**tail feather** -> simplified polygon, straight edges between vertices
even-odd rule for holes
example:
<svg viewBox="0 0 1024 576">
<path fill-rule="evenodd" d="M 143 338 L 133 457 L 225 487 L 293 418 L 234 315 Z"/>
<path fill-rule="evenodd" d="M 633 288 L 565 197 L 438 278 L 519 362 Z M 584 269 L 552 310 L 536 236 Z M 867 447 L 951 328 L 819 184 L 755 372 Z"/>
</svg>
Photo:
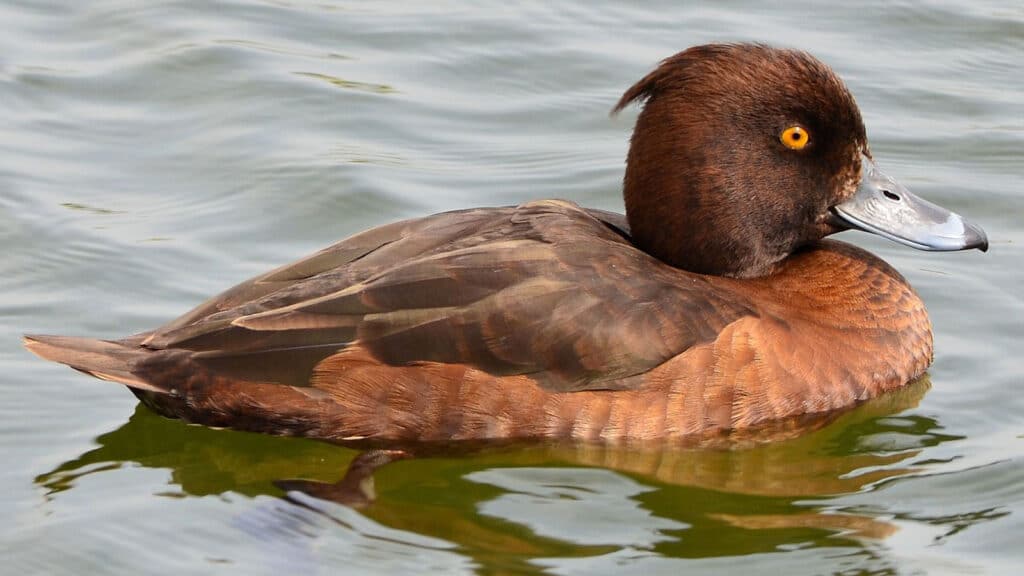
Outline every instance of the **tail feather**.
<svg viewBox="0 0 1024 576">
<path fill-rule="evenodd" d="M 168 393 L 163 389 L 143 380 L 131 372 L 133 361 L 146 353 L 145 349 L 119 342 L 75 337 L 44 335 L 25 335 L 23 341 L 25 348 L 44 359 L 64 364 L 101 379 L 120 383 L 133 388 L 160 393 Z"/>
</svg>

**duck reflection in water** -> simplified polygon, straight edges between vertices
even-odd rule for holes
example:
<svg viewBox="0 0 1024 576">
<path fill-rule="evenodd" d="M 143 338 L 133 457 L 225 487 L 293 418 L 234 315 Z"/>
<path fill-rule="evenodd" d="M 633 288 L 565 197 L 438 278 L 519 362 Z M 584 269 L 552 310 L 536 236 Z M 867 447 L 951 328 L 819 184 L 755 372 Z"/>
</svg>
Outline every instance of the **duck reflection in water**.
<svg viewBox="0 0 1024 576">
<path fill-rule="evenodd" d="M 169 470 L 176 489 L 160 493 L 169 496 L 243 495 L 250 498 L 276 495 L 306 511 L 301 518 L 303 539 L 336 530 L 398 530 L 452 544 L 482 565 L 490 565 L 498 555 L 530 557 L 556 556 L 580 536 L 559 531 L 560 524 L 542 515 L 531 519 L 532 507 L 514 506 L 516 494 L 534 494 L 528 500 L 575 501 L 573 514 L 586 517 L 597 509 L 629 507 L 637 523 L 633 544 L 673 548 L 666 555 L 692 558 L 768 552 L 792 543 L 795 528 L 801 539 L 827 546 L 864 547 L 895 532 L 897 527 L 883 517 L 836 508 L 834 497 L 870 489 L 908 474 L 927 472 L 930 464 L 919 461 L 922 449 L 952 440 L 933 419 L 917 415 L 894 416 L 913 408 L 930 386 L 925 379 L 795 434 L 789 430 L 774 441 L 687 448 L 665 443 L 629 448 L 590 443 L 559 442 L 483 447 L 461 454 L 401 461 L 380 470 L 374 480 L 375 459 L 324 443 L 201 428 L 159 418 L 140 407 L 125 426 L 98 438 L 99 447 L 61 465 L 36 479 L 53 499 L 90 474 L 115 474 L 130 464 Z M 294 542 L 295 512 L 278 505 L 254 502 L 242 512 L 245 532 L 270 540 L 276 535 Z M 362 526 L 362 520 L 327 502 L 358 507 L 372 527 Z M 622 477 L 618 482 L 582 473 L 589 469 L 607 470 Z M 534 470 L 561 474 L 553 485 Z M 342 480 L 329 475 L 352 464 Z M 525 522 L 532 528 L 528 535 L 513 526 Z M 633 490 L 615 489 L 625 481 Z M 252 506 L 269 508 L 249 514 Z M 595 550 L 617 544 L 608 540 Z M 494 524 L 496 515 L 507 522 Z"/>
</svg>

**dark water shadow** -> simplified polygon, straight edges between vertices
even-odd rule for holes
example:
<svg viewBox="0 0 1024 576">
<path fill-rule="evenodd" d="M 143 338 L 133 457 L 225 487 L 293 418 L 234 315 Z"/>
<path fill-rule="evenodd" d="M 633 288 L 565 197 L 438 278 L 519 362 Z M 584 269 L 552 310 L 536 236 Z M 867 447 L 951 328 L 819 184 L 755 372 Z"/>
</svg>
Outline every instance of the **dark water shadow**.
<svg viewBox="0 0 1024 576">
<path fill-rule="evenodd" d="M 157 417 L 140 406 L 125 425 L 96 439 L 99 446 L 35 478 L 47 498 L 56 498 L 84 476 L 132 465 L 171 470 L 171 487 L 160 495 L 180 497 L 234 494 L 278 497 L 280 515 L 292 515 L 300 509 L 326 518 L 321 530 L 351 527 L 352 510 L 333 502 L 365 505 L 370 501 L 346 501 L 354 489 L 375 492 L 377 499 L 357 513 L 381 526 L 445 541 L 488 571 L 537 570 L 537 558 L 583 558 L 629 548 L 672 558 L 704 558 L 777 552 L 791 546 L 842 548 L 873 554 L 873 545 L 898 530 L 884 518 L 830 506 L 830 497 L 867 490 L 889 480 L 927 470 L 928 461 L 917 458 L 923 448 L 961 438 L 943 433 L 939 422 L 921 415 L 894 415 L 914 407 L 930 385 L 924 380 L 844 414 L 826 426 L 786 440 L 767 443 L 746 442 L 727 448 L 689 448 L 658 446 L 622 448 L 591 445 L 555 444 L 477 448 L 470 454 L 401 460 L 358 478 L 344 474 L 359 452 L 319 442 L 208 429 Z M 268 533 L 273 533 L 273 514 L 262 517 Z M 278 487 L 281 479 L 304 479 L 286 484 L 289 493 Z"/>
</svg>

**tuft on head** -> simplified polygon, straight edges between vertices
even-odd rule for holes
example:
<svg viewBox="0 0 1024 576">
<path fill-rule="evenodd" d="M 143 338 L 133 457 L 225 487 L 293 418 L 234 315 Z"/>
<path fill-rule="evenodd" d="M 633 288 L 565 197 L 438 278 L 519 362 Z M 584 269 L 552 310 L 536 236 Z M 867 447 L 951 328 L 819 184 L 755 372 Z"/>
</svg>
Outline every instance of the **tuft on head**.
<svg viewBox="0 0 1024 576">
<path fill-rule="evenodd" d="M 627 90 L 612 109 L 611 114 L 616 114 L 633 102 L 644 103 L 662 94 L 685 88 L 692 89 L 698 86 L 704 89 L 713 89 L 713 84 L 700 81 L 716 79 L 719 87 L 728 90 L 743 86 L 754 89 L 766 83 L 787 85 L 798 89 L 797 81 L 811 81 L 807 89 L 820 94 L 824 92 L 842 97 L 840 104 L 859 115 L 854 99 L 840 79 L 830 67 L 803 51 L 777 48 L 758 43 L 723 43 L 695 46 L 662 60 L 656 68 Z"/>
<path fill-rule="evenodd" d="M 613 108 L 611 114 L 616 114 L 635 101 L 642 103 L 653 97 L 659 93 L 673 86 L 683 85 L 695 75 L 694 64 L 702 61 L 706 63 L 714 59 L 715 55 L 734 53 L 749 49 L 757 49 L 765 47 L 760 44 L 710 44 L 690 48 L 661 61 L 655 69 L 628 89 Z"/>
</svg>

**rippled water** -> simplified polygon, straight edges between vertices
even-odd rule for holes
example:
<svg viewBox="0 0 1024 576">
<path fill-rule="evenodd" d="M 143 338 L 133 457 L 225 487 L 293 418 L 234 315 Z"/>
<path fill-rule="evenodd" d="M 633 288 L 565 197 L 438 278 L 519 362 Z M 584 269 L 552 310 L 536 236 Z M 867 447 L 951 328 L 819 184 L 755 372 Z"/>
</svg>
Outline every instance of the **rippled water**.
<svg viewBox="0 0 1024 576">
<path fill-rule="evenodd" d="M 1024 560 L 1024 399 L 1022 395 L 1024 189 L 1024 7 L 1018 2 L 789 3 L 729 2 L 685 9 L 664 1 L 636 5 L 576 0 L 557 3 L 268 1 L 172 2 L 0 0 L 0 387 L 0 518 L 0 573 L 488 573 L 805 573 L 856 572 L 1013 573 Z M 858 97 L 880 165 L 918 193 L 983 223 L 993 243 L 989 254 L 925 254 L 852 232 L 843 236 L 880 254 L 907 276 L 930 306 L 938 346 L 929 382 L 797 439 L 735 450 L 618 451 L 567 447 L 532 447 L 393 463 L 375 474 L 377 502 L 358 510 L 278 489 L 272 482 L 288 477 L 337 482 L 356 453 L 322 444 L 191 427 L 149 414 L 124 389 L 36 360 L 19 346 L 22 331 L 117 337 L 158 325 L 229 285 L 377 223 L 461 207 L 557 197 L 619 211 L 623 160 L 635 111 L 607 117 L 619 94 L 662 58 L 692 44 L 722 39 L 763 41 L 808 49 L 838 69 Z"/>
</svg>

